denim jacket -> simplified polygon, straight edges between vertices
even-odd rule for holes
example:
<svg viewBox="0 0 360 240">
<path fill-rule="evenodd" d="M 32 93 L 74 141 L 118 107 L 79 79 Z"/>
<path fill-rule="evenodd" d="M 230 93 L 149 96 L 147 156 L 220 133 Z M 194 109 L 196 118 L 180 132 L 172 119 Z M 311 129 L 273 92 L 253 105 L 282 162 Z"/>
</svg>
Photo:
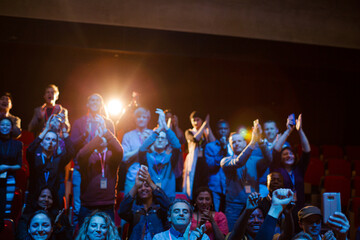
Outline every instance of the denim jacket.
<svg viewBox="0 0 360 240">
<path fill-rule="evenodd" d="M 136 201 L 136 197 L 134 198 L 127 194 L 124 199 L 121 203 L 119 207 L 118 213 L 120 217 L 127 221 L 130 225 L 129 232 L 129 240 L 140 240 L 144 239 L 145 232 L 146 226 L 147 226 L 152 238 L 156 234 L 163 231 L 168 229 L 169 225 L 167 221 L 167 214 L 168 208 L 170 204 L 170 200 L 165 193 L 161 188 L 157 187 L 153 192 L 153 203 L 149 209 L 145 210 L 144 206 Z"/>
</svg>

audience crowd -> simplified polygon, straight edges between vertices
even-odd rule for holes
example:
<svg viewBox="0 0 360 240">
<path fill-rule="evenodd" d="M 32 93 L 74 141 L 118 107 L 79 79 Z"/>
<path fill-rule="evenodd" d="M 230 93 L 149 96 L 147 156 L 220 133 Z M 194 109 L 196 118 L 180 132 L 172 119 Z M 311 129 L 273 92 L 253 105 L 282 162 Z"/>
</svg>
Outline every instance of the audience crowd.
<svg viewBox="0 0 360 240">
<path fill-rule="evenodd" d="M 52 83 L 45 88 L 43 105 L 36 108 L 27 129 L 34 134 L 34 140 L 25 148 L 19 138 L 22 132 L 19 118 L 9 113 L 12 108 L 12 95 L 4 92 L 0 97 L 0 237 L 8 231 L 6 221 L 13 221 L 13 239 L 87 239 L 110 240 L 114 239 L 147 240 L 178 239 L 193 240 L 202 239 L 221 240 L 282 239 L 343 240 L 348 239 L 350 225 L 346 216 L 340 212 L 332 213 L 326 224 L 322 224 L 322 211 L 306 202 L 304 188 L 304 177 L 310 161 L 310 144 L 305 134 L 302 113 L 296 118 L 294 114 L 288 115 L 285 132 L 280 133 L 276 123 L 270 120 L 261 124 L 258 119 L 253 122 L 251 138 L 248 142 L 241 132 L 230 133 L 230 124 L 224 119 L 219 120 L 213 133 L 210 124 L 210 116 L 194 110 L 190 115 L 191 128 L 184 132 L 179 126 L 178 117 L 170 110 L 155 109 L 157 125 L 151 129 L 149 123 L 151 112 L 143 107 L 129 108 L 135 128 L 120 136 L 112 120 L 108 117 L 102 96 L 95 93 L 87 98 L 87 114 L 70 125 L 67 109 L 57 103 L 60 89 Z M 24 202 L 20 216 L 13 216 L 17 176 L 16 172 L 26 165 L 29 170 L 27 186 L 22 198 Z M 289 135 L 299 135 L 302 152 L 299 158 L 288 140 Z M 66 201 L 65 181 L 67 174 L 72 181 L 70 201 Z M 69 162 L 72 166 L 69 175 L 65 169 Z M 116 227 L 115 220 L 118 216 L 122 220 Z"/>
</svg>

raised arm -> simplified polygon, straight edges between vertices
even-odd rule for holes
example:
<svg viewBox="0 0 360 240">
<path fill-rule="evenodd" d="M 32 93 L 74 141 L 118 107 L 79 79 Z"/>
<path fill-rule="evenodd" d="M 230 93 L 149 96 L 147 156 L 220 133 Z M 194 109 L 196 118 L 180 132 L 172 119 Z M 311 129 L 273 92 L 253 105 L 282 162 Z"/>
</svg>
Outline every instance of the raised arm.
<svg viewBox="0 0 360 240">
<path fill-rule="evenodd" d="M 201 138 L 204 133 L 205 130 L 208 126 L 208 121 L 210 120 L 209 117 L 210 119 L 209 115 L 207 115 L 204 122 L 203 123 L 199 130 L 194 134 L 194 138 L 197 142 L 200 141 Z"/>
<path fill-rule="evenodd" d="M 281 213 L 286 206 L 292 201 L 293 201 L 293 192 L 289 189 L 278 189 L 273 192 L 272 199 L 272 203 L 267 216 L 266 216 L 264 221 L 259 231 L 256 236 L 255 240 L 272 240 L 275 232 L 275 228 L 277 223 L 277 220 L 281 214 Z"/>
<path fill-rule="evenodd" d="M 296 122 L 296 128 L 299 134 L 301 144 L 303 153 L 304 152 L 308 152 L 307 153 L 311 151 L 310 145 L 308 140 L 303 130 L 302 125 L 302 114 L 300 114 Z"/>
<path fill-rule="evenodd" d="M 274 149 L 275 150 L 278 152 L 280 152 L 282 148 L 282 147 L 294 129 L 296 127 L 293 125 L 291 125 L 291 121 L 290 117 L 289 119 L 290 115 L 287 120 L 286 126 L 287 128 L 283 134 L 279 135 L 278 134 L 277 140 L 275 144 Z"/>
<path fill-rule="evenodd" d="M 293 202 L 286 206 L 283 212 L 285 217 L 282 222 L 281 225 L 281 233 L 278 239 L 279 240 L 284 240 L 291 239 L 294 234 L 295 229 L 294 224 L 294 222 L 292 214 L 292 210 L 295 205 L 295 203 Z"/>
<path fill-rule="evenodd" d="M 238 219 L 235 224 L 233 230 L 229 236 L 227 240 L 235 240 L 242 239 L 245 233 L 248 222 L 248 220 L 253 211 L 258 207 L 258 203 L 260 198 L 260 194 L 256 192 L 253 192 L 248 196 L 245 209 L 243 211 Z"/>
</svg>

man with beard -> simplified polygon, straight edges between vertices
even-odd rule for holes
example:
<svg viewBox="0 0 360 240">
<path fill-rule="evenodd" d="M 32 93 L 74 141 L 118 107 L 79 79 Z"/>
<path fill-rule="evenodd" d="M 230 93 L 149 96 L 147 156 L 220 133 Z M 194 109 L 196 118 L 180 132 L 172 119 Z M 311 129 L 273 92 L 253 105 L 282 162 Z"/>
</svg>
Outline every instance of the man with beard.
<svg viewBox="0 0 360 240">
<path fill-rule="evenodd" d="M 252 192 L 259 192 L 259 178 L 269 166 L 272 159 L 268 150 L 261 140 L 261 127 L 257 120 L 256 120 L 253 127 L 252 138 L 249 144 L 246 147 L 246 141 L 240 134 L 236 133 L 230 135 L 230 142 L 234 155 L 221 159 L 221 167 L 223 168 L 226 178 L 226 203 L 225 214 L 227 218 L 230 232 L 231 231 L 236 220 L 237 220 L 246 204 L 248 195 Z M 260 142 L 260 148 L 264 157 L 252 154 L 253 151 Z"/>
<path fill-rule="evenodd" d="M 12 98 L 10 93 L 5 92 L 5 93 L 2 94 L 0 98 L 0 118 L 6 117 L 10 119 L 12 123 L 13 128 L 12 129 L 12 138 L 17 139 L 21 134 L 21 119 L 9 113 L 12 107 Z"/>
<path fill-rule="evenodd" d="M 171 228 L 168 230 L 155 235 L 153 239 L 154 240 L 209 240 L 209 237 L 204 233 L 203 224 L 200 228 L 194 229 L 196 230 L 190 232 L 190 228 L 192 216 L 193 212 L 192 207 L 187 201 L 181 199 L 177 199 L 169 206 L 168 216 L 168 220 L 171 224 Z"/>
<path fill-rule="evenodd" d="M 59 90 L 57 86 L 53 84 L 51 84 L 46 87 L 44 97 L 45 102 L 42 106 L 35 108 L 33 117 L 30 123 L 29 122 L 28 130 L 32 132 L 33 132 L 35 137 L 41 132 L 44 126 L 47 121 L 51 116 L 51 115 L 56 114 L 63 113 L 64 116 L 65 126 L 68 131 L 70 130 L 70 124 L 68 118 L 68 110 L 60 105 L 61 104 L 56 104 L 57 99 L 58 101 L 59 95 Z"/>
<path fill-rule="evenodd" d="M 214 207 L 216 212 L 223 211 L 225 195 L 226 185 L 226 178 L 224 173 L 220 165 L 221 160 L 225 157 L 233 155 L 233 152 L 228 141 L 230 130 L 229 123 L 224 120 L 219 120 L 217 123 L 217 127 L 216 131 L 218 138 L 216 141 L 208 143 L 205 148 L 205 157 L 208 168 L 206 170 L 209 174 L 208 186 L 213 193 L 213 199 Z"/>
</svg>

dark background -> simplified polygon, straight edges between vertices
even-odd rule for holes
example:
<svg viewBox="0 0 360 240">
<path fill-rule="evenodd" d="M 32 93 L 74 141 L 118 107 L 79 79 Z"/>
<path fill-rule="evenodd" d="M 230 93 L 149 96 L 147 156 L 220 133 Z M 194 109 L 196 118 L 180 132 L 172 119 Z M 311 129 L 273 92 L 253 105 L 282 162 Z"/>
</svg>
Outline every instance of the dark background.
<svg viewBox="0 0 360 240">
<path fill-rule="evenodd" d="M 6 17 L 0 17 L 0 69 L 1 91 L 11 91 L 14 99 L 12 113 L 22 118 L 22 127 L 26 129 L 35 108 L 43 103 L 44 87 L 50 83 L 58 85 L 60 89 L 59 103 L 69 109 L 70 123 L 85 113 L 86 97 L 94 92 L 100 93 L 106 100 L 114 96 L 121 98 L 125 103 L 130 100 L 131 92 L 135 90 L 141 93 L 140 103 L 150 108 L 152 112 L 152 128 L 157 118 L 154 114 L 155 107 L 172 109 L 179 117 L 181 127 L 185 129 L 190 127 L 188 115 L 195 109 L 211 115 L 211 125 L 215 128 L 215 122 L 221 118 L 229 120 L 232 130 L 236 130 L 241 125 L 249 127 L 255 118 L 259 118 L 261 122 L 272 119 L 278 122 L 283 131 L 287 115 L 291 113 L 303 113 L 304 130 L 312 144 L 338 144 L 343 145 L 360 144 L 358 126 L 360 63 L 360 50 L 270 41 L 210 35 L 111 26 L 51 21 Z"/>
</svg>

